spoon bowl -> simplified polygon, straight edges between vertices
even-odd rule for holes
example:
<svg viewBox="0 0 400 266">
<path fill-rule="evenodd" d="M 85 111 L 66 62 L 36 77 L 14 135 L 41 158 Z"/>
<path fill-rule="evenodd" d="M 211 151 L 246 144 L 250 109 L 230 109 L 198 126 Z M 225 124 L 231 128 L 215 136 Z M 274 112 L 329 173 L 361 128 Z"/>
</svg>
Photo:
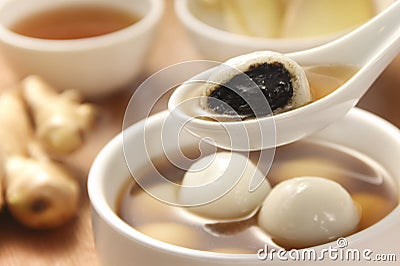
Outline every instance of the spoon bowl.
<svg viewBox="0 0 400 266">
<path fill-rule="evenodd" d="M 194 118 L 186 113 L 180 107 L 184 101 L 193 96 L 193 86 L 200 81 L 206 82 L 209 78 L 214 69 L 203 72 L 184 83 L 175 90 L 170 99 L 168 105 L 171 115 L 181 123 L 189 132 L 206 140 L 212 138 L 213 144 L 224 149 L 239 150 L 256 150 L 272 148 L 296 141 L 322 129 L 342 117 L 355 105 L 381 73 L 400 51 L 400 21 L 397 16 L 400 12 L 400 2 L 396 1 L 379 15 L 347 35 L 320 47 L 285 55 L 303 66 L 335 64 L 344 65 L 355 65 L 361 67 L 348 81 L 336 90 L 323 98 L 299 108 L 275 115 L 250 120 L 226 122 L 222 121 L 217 122 Z M 247 136 L 247 140 L 243 139 Z"/>
</svg>

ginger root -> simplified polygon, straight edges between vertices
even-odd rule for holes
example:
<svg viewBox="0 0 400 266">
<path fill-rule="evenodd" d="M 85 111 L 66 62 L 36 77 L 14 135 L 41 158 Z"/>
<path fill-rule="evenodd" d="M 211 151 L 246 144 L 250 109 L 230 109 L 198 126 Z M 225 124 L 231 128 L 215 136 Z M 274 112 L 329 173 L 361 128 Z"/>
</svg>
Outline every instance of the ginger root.
<svg viewBox="0 0 400 266">
<path fill-rule="evenodd" d="M 4 194 L 3 196 L 4 192 L 3 193 L 4 186 L 3 182 L 4 176 L 4 170 L 2 166 L 2 162 L 3 160 L 4 159 L 0 158 L 0 211 L 1 211 L 4 205 Z"/>
<path fill-rule="evenodd" d="M 21 98 L 18 88 L 13 88 L 7 91 L 6 91 L 0 95 L 0 154 L 4 161 L 9 155 L 27 155 L 28 151 L 28 144 L 32 141 L 33 131 L 29 118 L 27 115 L 25 106 Z"/>
<path fill-rule="evenodd" d="M 67 221 L 75 214 L 78 207 L 79 199 L 79 186 L 69 175 L 63 168 L 51 161 L 40 161 L 30 158 L 26 158 L 18 156 L 14 156 L 7 160 L 6 171 L 6 199 L 8 207 L 13 216 L 20 222 L 25 225 L 32 228 L 53 228 L 62 225 Z"/>
<path fill-rule="evenodd" d="M 95 116 L 95 108 L 90 104 L 81 104 L 80 96 L 74 91 L 65 91 L 60 94 L 42 79 L 37 76 L 28 76 L 22 83 L 24 97 L 33 115 L 37 136 L 45 148 L 51 152 L 58 154 L 63 154 L 72 152 L 82 145 L 84 134 L 92 126 Z"/>
<path fill-rule="evenodd" d="M 25 111 L 24 106 L 20 100 L 17 90 L 5 92 L 0 98 L 0 211 L 4 204 L 4 186 L 5 164 L 8 157 L 13 154 L 20 155 L 27 155 L 27 146 L 29 137 L 32 135 L 32 131 L 29 125 L 29 121 L 27 116 L 18 117 L 20 113 L 24 113 Z"/>
<path fill-rule="evenodd" d="M 79 187 L 76 181 L 62 167 L 50 160 L 37 144 L 34 138 L 33 129 L 25 106 L 18 89 L 14 89 L 5 92 L 0 95 L 0 159 L 0 174 L 4 177 L 5 195 L 5 201 L 12 215 L 23 224 L 33 228 L 47 228 L 59 226 L 67 221 L 75 215 L 78 206 L 79 192 Z"/>
</svg>

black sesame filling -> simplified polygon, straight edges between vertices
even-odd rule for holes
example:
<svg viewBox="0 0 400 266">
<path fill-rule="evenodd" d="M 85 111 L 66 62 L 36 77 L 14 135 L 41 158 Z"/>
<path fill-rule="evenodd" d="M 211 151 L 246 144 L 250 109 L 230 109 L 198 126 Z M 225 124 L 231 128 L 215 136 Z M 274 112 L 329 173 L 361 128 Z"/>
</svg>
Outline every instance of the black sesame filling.
<svg viewBox="0 0 400 266">
<path fill-rule="evenodd" d="M 210 94 L 208 100 L 208 108 L 214 112 L 222 115 L 235 116 L 240 116 L 242 119 L 269 115 L 271 112 L 288 104 L 293 95 L 293 88 L 290 74 L 282 64 L 277 62 L 254 65 L 250 66 L 248 71 L 237 75 L 228 81 L 217 86 Z M 267 101 L 270 107 L 266 104 Z"/>
</svg>

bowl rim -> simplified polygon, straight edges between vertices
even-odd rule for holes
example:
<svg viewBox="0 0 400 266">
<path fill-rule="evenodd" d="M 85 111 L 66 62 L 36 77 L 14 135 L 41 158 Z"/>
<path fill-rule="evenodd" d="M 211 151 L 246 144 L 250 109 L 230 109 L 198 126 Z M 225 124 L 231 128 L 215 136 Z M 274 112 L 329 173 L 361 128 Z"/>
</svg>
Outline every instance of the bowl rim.
<svg viewBox="0 0 400 266">
<path fill-rule="evenodd" d="M 108 162 L 118 153 L 122 151 L 122 142 L 123 134 L 137 134 L 143 127 L 159 123 L 166 115 L 169 111 L 163 111 L 136 123 L 114 137 L 99 153 L 93 163 L 88 176 L 87 188 L 89 197 L 92 207 L 92 211 L 96 212 L 100 219 L 118 233 L 129 240 L 156 250 L 182 257 L 187 257 L 200 259 L 205 261 L 242 262 L 250 262 L 261 261 L 257 258 L 257 254 L 232 254 L 203 251 L 177 246 L 157 240 L 138 231 L 129 225 L 120 218 L 106 200 L 103 193 L 104 179 L 102 173 Z M 383 132 L 392 140 L 400 144 L 400 129 L 382 118 L 374 114 L 358 108 L 352 108 L 344 119 L 357 120 L 370 126 L 378 127 Z M 367 233 L 377 236 L 389 226 L 398 226 L 396 217 L 400 217 L 400 203 L 393 211 L 375 224 L 361 231 L 346 237 L 349 243 L 363 243 L 364 237 Z M 333 241 L 319 246 L 309 247 L 317 251 L 328 248 L 335 245 Z M 400 176 L 395 183 L 400 184 Z M 279 263 L 285 263 L 285 261 L 279 261 Z"/>
<path fill-rule="evenodd" d="M 93 49 L 106 46 L 123 41 L 126 39 L 135 38 L 151 30 L 160 21 L 164 11 L 165 5 L 163 0 L 145 0 L 149 5 L 149 10 L 136 22 L 122 29 L 98 36 L 84 38 L 74 39 L 60 40 L 44 39 L 25 36 L 14 32 L 9 29 L 2 23 L 0 23 L 0 40 L 10 46 L 22 48 L 28 50 L 59 52 L 64 52 Z M 115 5 L 113 1 L 99 1 L 100 5 L 111 6 Z M 3 1 L 0 4 L 0 9 L 9 2 L 10 1 Z M 78 1 L 71 4 L 78 5 L 83 3 Z M 61 5 L 72 3 L 68 1 L 64 1 Z"/>
</svg>

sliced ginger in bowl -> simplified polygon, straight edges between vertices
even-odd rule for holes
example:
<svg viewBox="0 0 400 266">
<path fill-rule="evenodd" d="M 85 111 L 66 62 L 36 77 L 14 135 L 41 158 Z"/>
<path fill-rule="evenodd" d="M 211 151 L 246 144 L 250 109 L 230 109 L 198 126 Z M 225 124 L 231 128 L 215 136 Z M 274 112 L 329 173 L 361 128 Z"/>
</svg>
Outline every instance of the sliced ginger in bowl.
<svg viewBox="0 0 400 266">
<path fill-rule="evenodd" d="M 292 1 L 288 4 L 283 22 L 281 36 L 284 38 L 299 38 L 310 37 L 337 32 L 358 26 L 372 18 L 374 11 L 371 0 L 333 0 L 295 0 L 297 1 Z"/>
<path fill-rule="evenodd" d="M 358 26 L 372 18 L 376 12 L 373 0 L 356 0 L 352 1 L 342 0 L 254 0 L 249 1 L 245 0 L 198 0 L 193 9 L 196 16 L 201 20 L 210 25 L 233 33 L 250 36 L 264 38 L 305 38 L 334 33 L 353 28 Z"/>
</svg>

